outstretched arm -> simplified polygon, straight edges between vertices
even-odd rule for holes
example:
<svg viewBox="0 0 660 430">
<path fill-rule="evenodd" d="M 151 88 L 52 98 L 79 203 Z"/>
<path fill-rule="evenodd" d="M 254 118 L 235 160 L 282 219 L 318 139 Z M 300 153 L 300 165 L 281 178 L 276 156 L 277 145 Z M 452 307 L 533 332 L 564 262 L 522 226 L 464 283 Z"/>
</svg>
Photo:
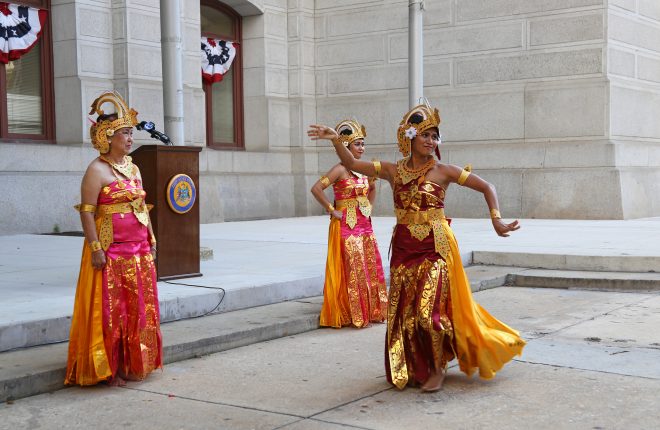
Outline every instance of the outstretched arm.
<svg viewBox="0 0 660 430">
<path fill-rule="evenodd" d="M 315 124 L 310 126 L 307 133 L 312 140 L 331 140 L 336 151 L 342 163 L 347 169 L 361 173 L 370 177 L 377 177 L 391 181 L 395 173 L 396 167 L 393 163 L 385 162 L 377 163 L 380 167 L 379 172 L 376 163 L 357 160 L 346 147 L 336 140 L 339 137 L 336 131 L 329 126 Z"/>
<path fill-rule="evenodd" d="M 493 226 L 498 235 L 504 237 L 508 237 L 510 232 L 518 230 L 520 227 L 518 220 L 508 223 L 502 221 L 499 211 L 499 205 L 495 187 L 490 183 L 481 178 L 477 174 L 469 173 L 457 166 L 453 165 L 442 165 L 446 173 L 451 182 L 455 182 L 479 192 L 483 194 L 489 209 Z"/>
</svg>

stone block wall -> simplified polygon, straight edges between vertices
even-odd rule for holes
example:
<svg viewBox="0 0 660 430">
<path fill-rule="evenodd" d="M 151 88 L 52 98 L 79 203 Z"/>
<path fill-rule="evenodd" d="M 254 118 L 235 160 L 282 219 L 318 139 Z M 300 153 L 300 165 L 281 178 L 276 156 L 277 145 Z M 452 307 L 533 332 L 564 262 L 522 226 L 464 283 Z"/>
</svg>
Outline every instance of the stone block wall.
<svg viewBox="0 0 660 430">
<path fill-rule="evenodd" d="M 623 216 L 614 151 L 609 140 L 608 82 L 605 62 L 607 5 L 604 0 L 440 0 L 427 2 L 424 17 L 424 78 L 425 96 L 440 109 L 443 122 L 441 126 L 443 161 L 461 165 L 471 163 L 476 171 L 497 186 L 503 213 L 510 217 L 615 218 Z M 395 148 L 395 131 L 402 114 L 407 110 L 407 86 L 408 2 L 395 0 L 374 2 L 365 0 L 339 1 L 316 1 L 317 109 L 318 121 L 334 123 L 346 116 L 354 116 L 365 123 L 369 134 L 367 156 L 371 158 L 371 150 L 389 152 L 384 148 Z M 488 210 L 479 194 L 457 187 L 448 194 L 448 211 L 453 217 L 484 217 Z M 590 178 L 595 178 L 610 191 L 595 191 Z M 377 213 L 388 213 L 391 205 L 383 204 Z"/>
<path fill-rule="evenodd" d="M 660 115 L 660 2 L 649 0 L 628 1 L 610 0 L 608 11 L 608 76 L 610 83 L 609 101 L 610 105 L 611 141 L 616 147 L 616 158 L 620 171 L 624 217 L 629 218 L 657 216 L 660 212 L 660 130 L 657 119 Z"/>
<path fill-rule="evenodd" d="M 660 4 L 655 0 L 427 0 L 424 15 L 424 94 L 442 111 L 442 161 L 460 165 L 471 163 L 476 172 L 496 185 L 505 217 L 604 219 L 660 215 L 660 127 L 655 119 L 660 111 Z M 245 151 L 202 150 L 200 161 L 200 190 L 202 222 L 323 214 L 308 189 L 337 159 L 327 142 L 310 142 L 305 133 L 308 124 L 319 122 L 331 125 L 353 116 L 368 127 L 366 159 L 398 160 L 395 131 L 402 114 L 408 109 L 407 68 L 408 0 L 224 0 L 243 17 L 243 59 Z M 15 191 L 6 207 L 11 215 L 0 222 L 0 234 L 79 229 L 78 215 L 69 207 L 78 202 L 78 184 L 85 168 L 96 154 L 91 148 L 86 117 L 91 101 L 102 91 L 117 88 L 140 113 L 140 117 L 163 125 L 159 0 L 64 0 L 51 2 L 56 108 L 56 145 L 3 144 L 0 174 Z M 199 0 L 184 0 L 181 19 L 183 41 L 185 144 L 205 146 L 204 96 L 199 69 Z M 488 211 L 480 195 L 461 187 L 452 187 L 446 200 L 450 217 L 486 217 Z M 375 214 L 390 215 L 392 208 L 390 187 L 381 181 Z M 41 204 L 56 207 L 47 214 L 31 209 Z M 137 132 L 137 144 L 154 143 L 143 133 Z"/>
</svg>

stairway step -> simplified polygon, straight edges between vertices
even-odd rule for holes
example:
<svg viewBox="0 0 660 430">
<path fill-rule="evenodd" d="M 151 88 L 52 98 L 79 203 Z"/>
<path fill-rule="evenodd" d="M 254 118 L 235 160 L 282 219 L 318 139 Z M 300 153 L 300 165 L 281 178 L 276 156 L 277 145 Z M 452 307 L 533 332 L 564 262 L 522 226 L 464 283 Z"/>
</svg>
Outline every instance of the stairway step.
<svg viewBox="0 0 660 430">
<path fill-rule="evenodd" d="M 534 253 L 479 251 L 473 251 L 472 264 L 479 265 L 512 266 L 517 267 L 559 270 L 594 271 L 649 273 L 660 273 L 660 259 L 656 256 L 612 255 L 607 256 L 601 255 L 582 255 L 539 253 Z"/>
<path fill-rule="evenodd" d="M 510 274 L 508 278 L 507 285 L 523 287 L 576 289 L 583 289 L 607 291 L 623 291 L 647 292 L 660 291 L 660 273 L 603 272 L 599 271 L 573 271 L 559 270 L 529 269 Z"/>
<path fill-rule="evenodd" d="M 316 297 L 307 300 L 291 301 L 173 322 L 161 324 L 164 345 L 163 351 L 165 364 L 183 360 L 317 329 L 322 297 Z M 16 399 L 56 390 L 63 388 L 67 357 L 68 343 L 60 343 L 5 352 L 0 353 L 0 403 L 10 399 Z"/>
</svg>

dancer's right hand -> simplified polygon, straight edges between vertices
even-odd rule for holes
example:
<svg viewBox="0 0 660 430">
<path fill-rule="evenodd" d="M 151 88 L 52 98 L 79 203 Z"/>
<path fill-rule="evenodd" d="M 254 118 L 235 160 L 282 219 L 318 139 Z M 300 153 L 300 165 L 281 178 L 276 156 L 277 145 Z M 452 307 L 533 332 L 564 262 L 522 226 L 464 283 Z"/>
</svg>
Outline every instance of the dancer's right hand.
<svg viewBox="0 0 660 430">
<path fill-rule="evenodd" d="M 92 266 L 97 270 L 102 270 L 106 263 L 106 258 L 105 253 L 102 249 L 91 253 L 93 254 L 92 255 Z"/>
<path fill-rule="evenodd" d="M 331 216 L 339 220 L 341 220 L 343 216 L 343 212 L 340 210 L 334 210 L 331 212 Z"/>
<path fill-rule="evenodd" d="M 313 140 L 325 139 L 329 140 L 333 140 L 339 137 L 336 131 L 330 127 L 324 125 L 314 124 L 310 126 L 307 132 L 308 136 Z"/>
</svg>

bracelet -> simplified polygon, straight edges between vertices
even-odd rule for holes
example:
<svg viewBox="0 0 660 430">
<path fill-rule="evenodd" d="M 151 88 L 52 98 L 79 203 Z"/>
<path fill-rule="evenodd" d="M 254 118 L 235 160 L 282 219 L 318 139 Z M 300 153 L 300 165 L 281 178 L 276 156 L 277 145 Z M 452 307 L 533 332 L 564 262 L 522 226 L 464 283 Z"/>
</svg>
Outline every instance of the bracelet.
<svg viewBox="0 0 660 430">
<path fill-rule="evenodd" d="M 96 211 L 96 206 L 90 204 L 86 204 L 82 203 L 80 204 L 74 206 L 74 207 L 77 211 L 82 212 L 86 212 L 95 213 Z"/>
<path fill-rule="evenodd" d="M 458 184 L 462 186 L 466 181 L 471 173 L 472 168 L 470 164 L 467 164 L 463 169 L 457 181 Z"/>
<path fill-rule="evenodd" d="M 471 173 L 469 171 L 465 170 L 463 170 L 457 181 L 458 184 L 462 186 L 466 181 Z"/>
<path fill-rule="evenodd" d="M 497 209 L 490 209 L 490 213 L 491 219 L 501 219 L 501 215 L 499 210 Z"/>
<path fill-rule="evenodd" d="M 157 242 L 157 241 L 154 235 L 152 234 L 151 233 L 150 240 L 151 245 L 155 246 Z"/>
<path fill-rule="evenodd" d="M 92 252 L 96 252 L 97 251 L 102 250 L 102 248 L 101 243 L 97 240 L 93 240 L 95 241 L 90 242 L 89 246 L 90 246 Z"/>
<path fill-rule="evenodd" d="M 377 160 L 372 160 L 373 165 L 375 170 L 375 176 L 378 177 L 379 177 L 381 170 L 381 162 Z"/>
<path fill-rule="evenodd" d="M 328 177 L 324 175 L 319 178 L 319 182 L 320 182 L 324 189 L 330 186 L 331 185 L 330 181 Z"/>
<path fill-rule="evenodd" d="M 326 207 L 327 212 L 330 213 L 335 210 L 335 207 L 331 204 L 329 203 Z"/>
</svg>

